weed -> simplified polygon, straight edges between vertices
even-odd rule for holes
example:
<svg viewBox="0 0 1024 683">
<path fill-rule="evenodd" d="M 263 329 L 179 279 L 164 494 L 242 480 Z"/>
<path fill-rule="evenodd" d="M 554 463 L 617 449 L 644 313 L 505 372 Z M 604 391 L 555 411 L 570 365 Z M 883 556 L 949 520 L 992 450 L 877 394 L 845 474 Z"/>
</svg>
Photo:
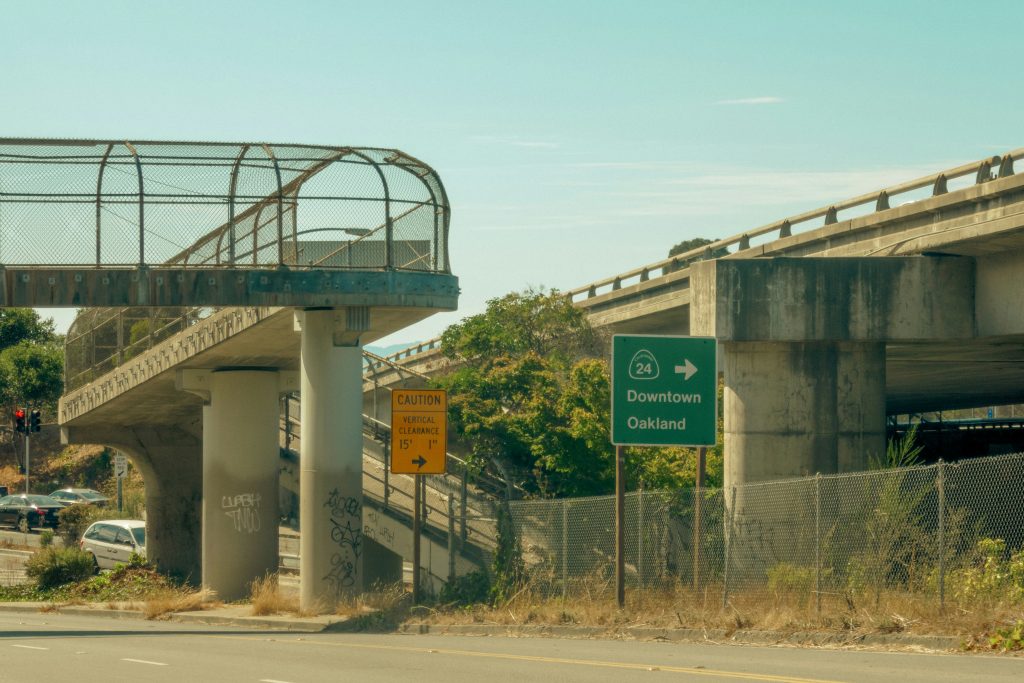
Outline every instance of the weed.
<svg viewBox="0 0 1024 683">
<path fill-rule="evenodd" d="M 256 616 L 274 615 L 284 613 L 295 613 L 299 611 L 298 598 L 294 595 L 286 595 L 280 590 L 277 574 L 268 574 L 263 577 L 255 580 L 250 584 L 251 594 L 252 614 Z"/>
</svg>

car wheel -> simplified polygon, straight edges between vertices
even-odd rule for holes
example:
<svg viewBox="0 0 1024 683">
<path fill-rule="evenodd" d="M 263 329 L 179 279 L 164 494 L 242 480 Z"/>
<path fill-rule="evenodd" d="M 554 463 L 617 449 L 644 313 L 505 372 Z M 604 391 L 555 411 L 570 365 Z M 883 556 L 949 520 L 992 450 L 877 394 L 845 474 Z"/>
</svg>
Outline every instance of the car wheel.
<svg viewBox="0 0 1024 683">
<path fill-rule="evenodd" d="M 95 554 L 90 552 L 89 554 L 91 557 L 93 570 L 93 574 L 97 574 L 101 571 Z"/>
<path fill-rule="evenodd" d="M 28 520 L 26 516 L 19 517 L 16 525 L 16 529 L 20 532 L 25 533 L 29 533 L 29 524 Z"/>
</svg>

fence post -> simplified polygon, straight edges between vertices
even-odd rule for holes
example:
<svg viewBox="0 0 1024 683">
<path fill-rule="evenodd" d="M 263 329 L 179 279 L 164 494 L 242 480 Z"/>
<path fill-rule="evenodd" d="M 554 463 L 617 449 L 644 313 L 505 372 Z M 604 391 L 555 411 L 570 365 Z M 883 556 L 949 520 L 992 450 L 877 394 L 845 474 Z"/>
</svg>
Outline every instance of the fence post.
<svg viewBox="0 0 1024 683">
<path fill-rule="evenodd" d="M 723 516 L 724 538 L 724 560 L 723 583 L 723 608 L 728 605 L 729 591 L 729 574 L 731 550 L 731 541 L 736 492 L 736 487 L 732 486 L 730 496 L 731 499 L 729 504 L 725 506 Z"/>
<path fill-rule="evenodd" d="M 939 561 L 939 588 L 940 612 L 944 612 L 945 604 L 945 522 L 944 518 L 945 502 L 945 464 L 941 458 L 938 462 L 937 475 L 938 513 L 938 529 Z"/>
<path fill-rule="evenodd" d="M 638 582 L 641 588 L 644 584 L 643 544 L 644 526 L 644 505 L 643 503 L 644 499 L 643 480 L 641 479 L 639 483 L 638 500 L 638 522 L 637 553 L 637 564 Z"/>
<path fill-rule="evenodd" d="M 820 547 L 821 543 L 820 526 L 820 489 L 821 475 L 819 471 L 815 478 L 815 489 L 814 493 L 815 507 L 815 559 L 816 605 L 817 615 L 820 619 L 821 611 L 821 566 Z"/>
<path fill-rule="evenodd" d="M 384 479 L 384 483 L 383 504 L 386 511 L 389 507 L 390 485 L 389 477 L 390 471 L 390 448 L 391 434 L 389 432 L 384 435 L 384 469 L 383 473 Z"/>
<path fill-rule="evenodd" d="M 567 531 L 568 519 L 568 501 L 564 498 L 561 502 L 562 514 L 562 528 L 561 551 L 562 577 L 562 596 L 564 601 L 567 593 L 567 555 L 568 535 Z"/>
<path fill-rule="evenodd" d="M 452 496 L 448 494 L 447 499 L 448 531 L 448 584 L 451 585 L 454 581 L 456 577 L 456 553 L 455 530 L 454 505 L 454 500 Z"/>
<path fill-rule="evenodd" d="M 467 540 L 467 480 L 468 478 L 467 465 L 463 463 L 461 475 L 460 488 L 460 543 L 464 546 Z"/>
</svg>

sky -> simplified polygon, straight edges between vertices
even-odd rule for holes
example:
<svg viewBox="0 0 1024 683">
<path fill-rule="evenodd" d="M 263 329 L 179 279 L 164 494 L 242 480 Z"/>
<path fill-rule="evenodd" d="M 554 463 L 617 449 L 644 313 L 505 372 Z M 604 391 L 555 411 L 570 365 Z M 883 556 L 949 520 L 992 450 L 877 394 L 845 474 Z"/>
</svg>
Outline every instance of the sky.
<svg viewBox="0 0 1024 683">
<path fill-rule="evenodd" d="M 695 237 L 726 237 L 806 210 L 976 159 L 1024 147 L 1024 91 L 1018 75 L 1023 51 L 1013 29 L 1024 24 L 1024 2 L 796 2 L 519 0 L 515 2 L 217 1 L 140 2 L 0 0 L 4 39 L 0 43 L 0 136 L 251 141 L 396 147 L 426 162 L 439 172 L 452 205 L 451 263 L 462 287 L 458 312 L 437 315 L 375 343 L 380 346 L 426 340 L 461 318 L 483 311 L 487 300 L 530 287 L 569 289 L 665 258 L 672 244 Z M 61 332 L 70 323 L 72 312 L 50 309 Z"/>
</svg>

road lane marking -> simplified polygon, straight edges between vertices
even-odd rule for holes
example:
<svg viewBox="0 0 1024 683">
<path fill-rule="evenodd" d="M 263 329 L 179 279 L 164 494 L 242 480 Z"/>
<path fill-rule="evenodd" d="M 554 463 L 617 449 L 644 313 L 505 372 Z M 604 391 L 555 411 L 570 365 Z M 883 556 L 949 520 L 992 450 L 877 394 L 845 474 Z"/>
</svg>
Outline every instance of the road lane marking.
<svg viewBox="0 0 1024 683">
<path fill-rule="evenodd" d="M 36 646 L 16 644 L 11 644 L 11 647 L 26 649 L 37 650 L 49 650 L 49 648 Z"/>
<path fill-rule="evenodd" d="M 465 657 L 497 659 L 543 663 L 648 671 L 656 670 L 710 677 L 760 681 L 772 683 L 843 683 L 834 679 L 817 679 L 778 675 L 710 669 L 701 667 L 687 667 L 608 661 L 551 657 L 480 651 L 471 651 L 437 648 L 427 648 L 334 642 L 321 642 L 297 639 L 276 641 L 287 644 L 312 645 L 332 647 L 427 654 L 437 653 Z M 252 641 L 258 638 L 242 636 L 212 636 L 215 638 Z"/>
<path fill-rule="evenodd" d="M 168 664 L 164 663 L 146 660 L 137 659 L 129 658 L 122 658 L 121 661 L 131 662 L 157 666 L 168 666 Z"/>
<path fill-rule="evenodd" d="M 259 679 L 259 683 L 291 683 L 287 681 L 283 681 L 275 679 Z"/>
</svg>

